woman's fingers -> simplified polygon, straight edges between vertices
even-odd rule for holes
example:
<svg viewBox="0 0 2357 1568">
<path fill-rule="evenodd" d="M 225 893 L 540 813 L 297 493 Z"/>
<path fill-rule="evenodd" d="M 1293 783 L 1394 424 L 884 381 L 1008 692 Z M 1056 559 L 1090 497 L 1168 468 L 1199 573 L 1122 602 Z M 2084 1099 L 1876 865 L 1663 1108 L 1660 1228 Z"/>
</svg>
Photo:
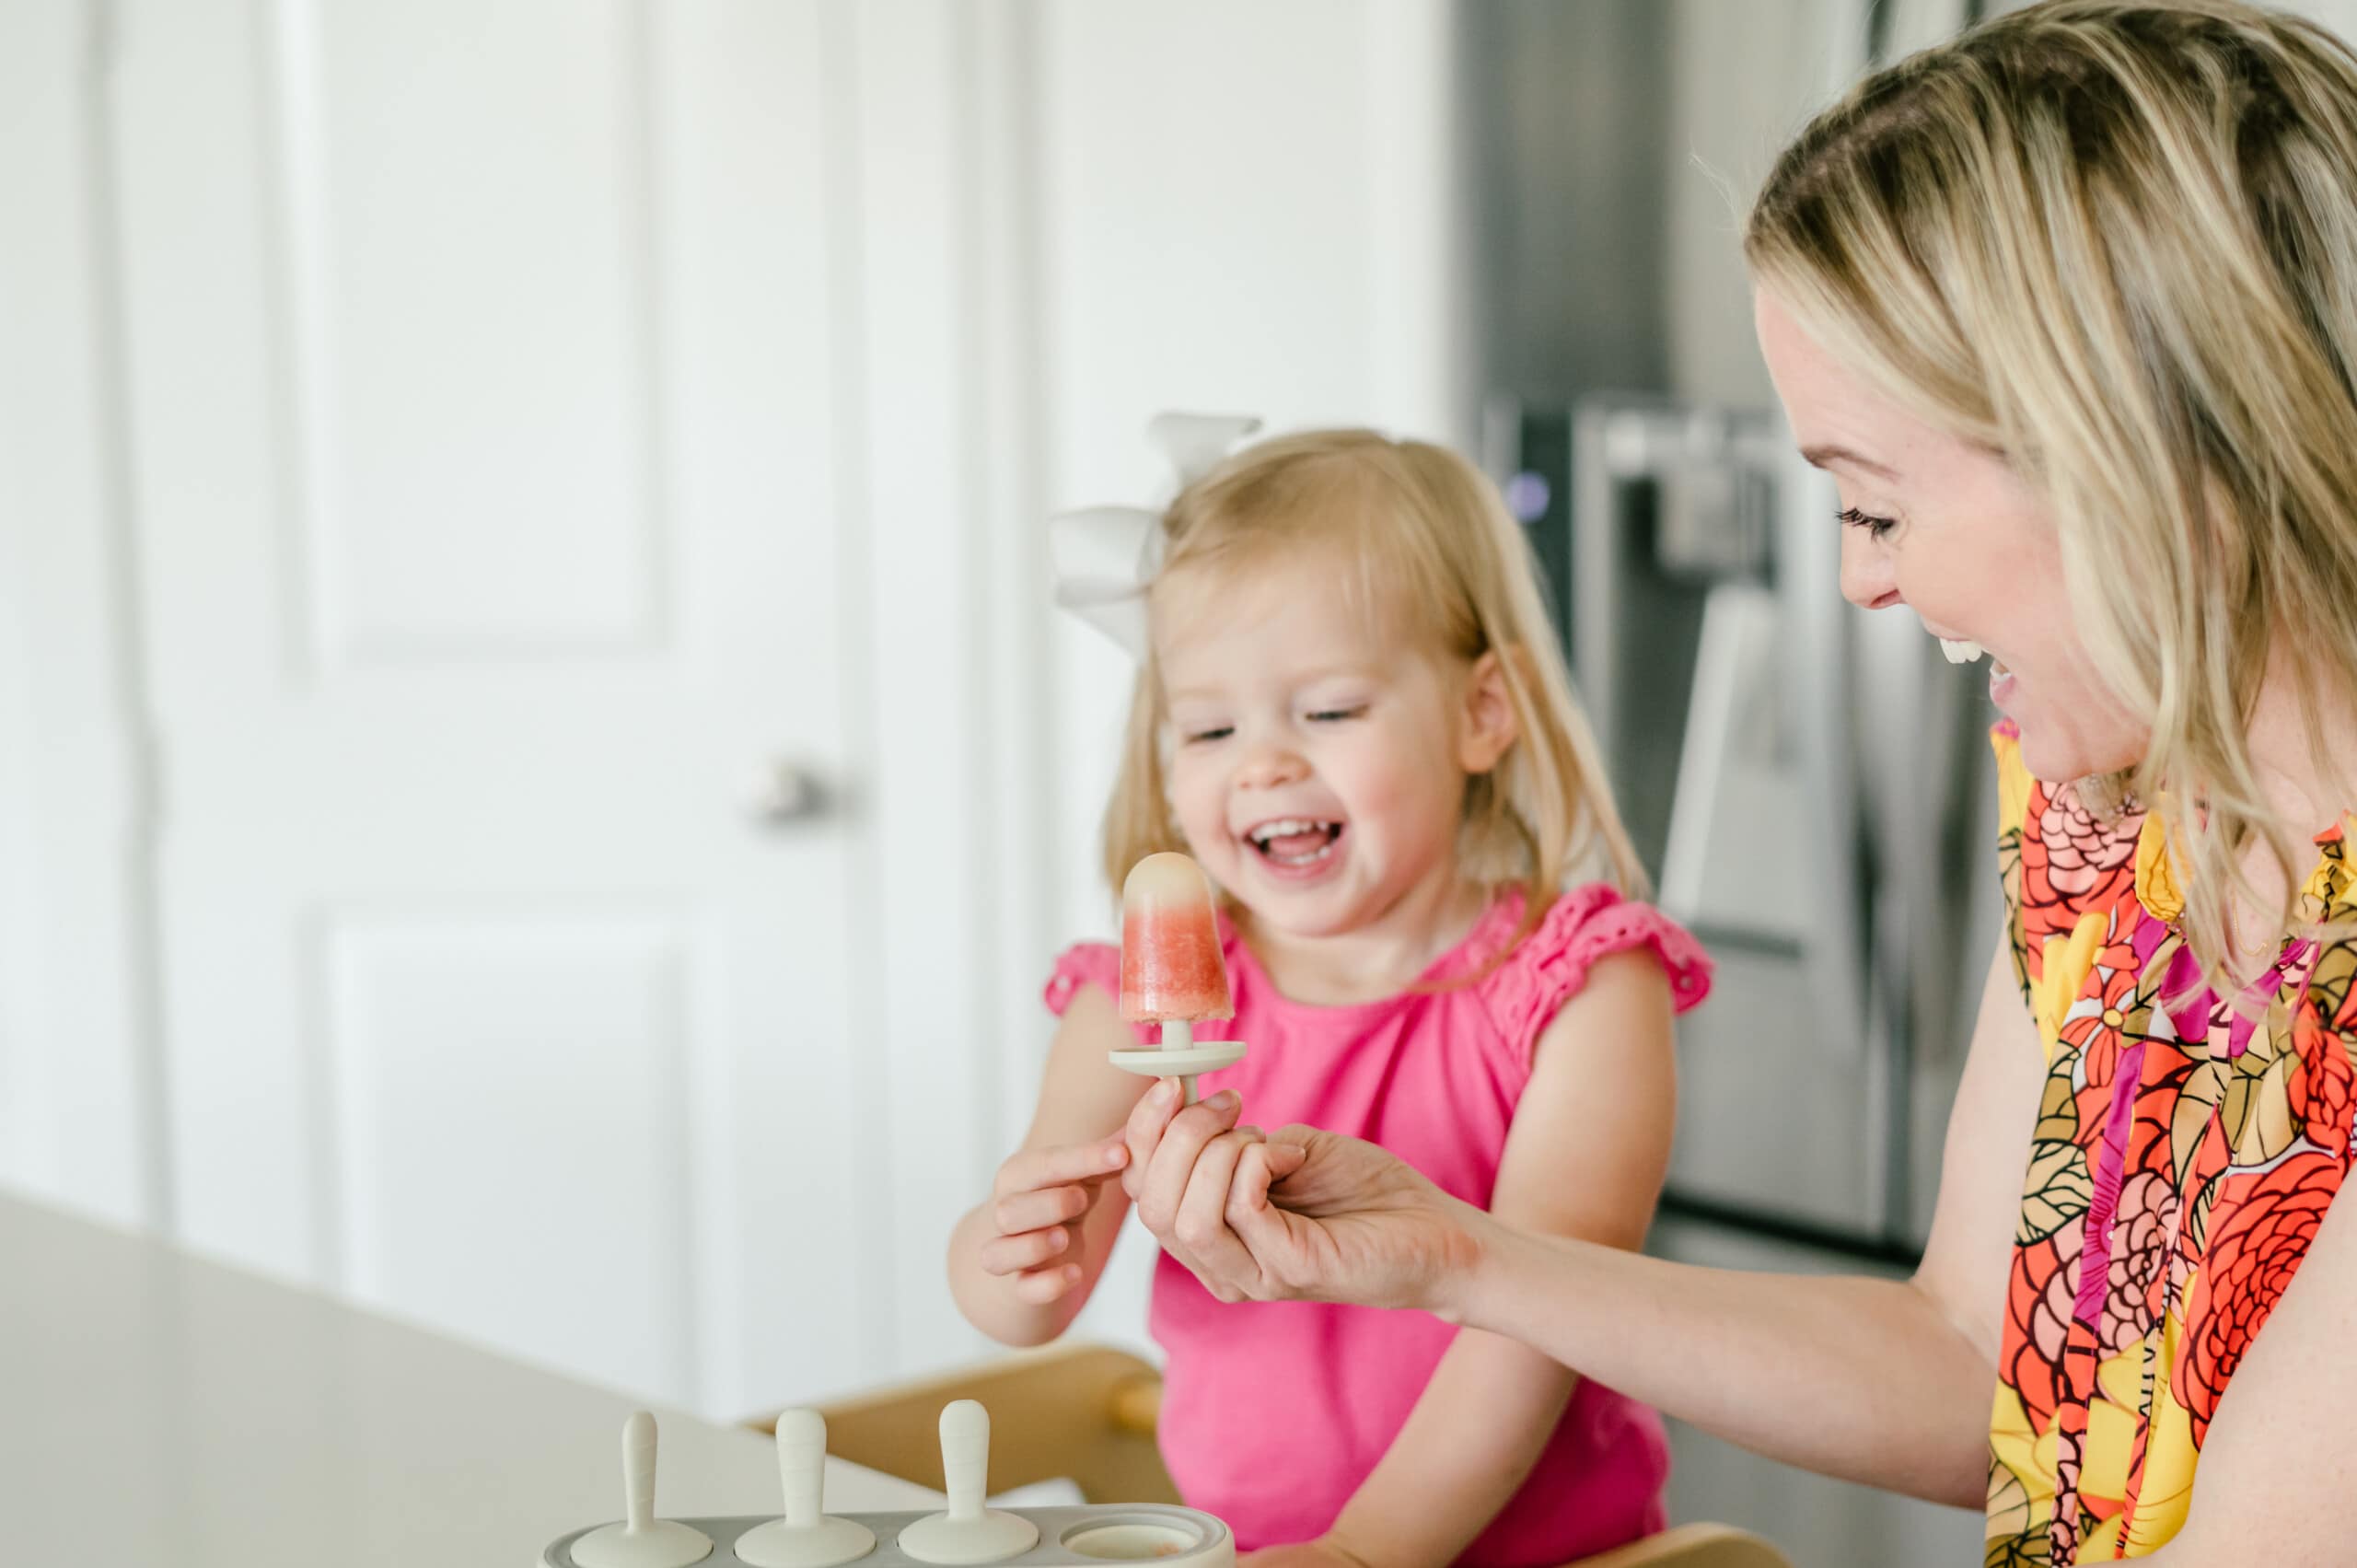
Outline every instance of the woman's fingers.
<svg viewBox="0 0 2357 1568">
<path fill-rule="evenodd" d="M 1172 1227 L 1184 1261 L 1220 1300 L 1240 1300 L 1257 1292 L 1259 1271 L 1251 1255 L 1230 1229 L 1225 1219 L 1233 1184 L 1242 1159 L 1260 1151 L 1264 1136 L 1258 1128 L 1232 1131 L 1211 1140 L 1195 1161 Z"/>
<path fill-rule="evenodd" d="M 1240 1100 L 1233 1091 L 1225 1091 L 1202 1103 L 1178 1111 L 1160 1131 L 1134 1192 L 1141 1219 L 1166 1245 L 1197 1158 L 1211 1141 L 1234 1126 L 1240 1113 Z M 1139 1158 L 1141 1151 L 1132 1144 L 1132 1159 Z"/>
<path fill-rule="evenodd" d="M 1282 1283 L 1291 1275 L 1289 1265 L 1298 1243 L 1293 1226 L 1302 1222 L 1270 1202 L 1270 1188 L 1302 1165 L 1307 1156 L 1300 1145 L 1262 1143 L 1244 1150 L 1229 1189 L 1222 1218 L 1236 1245 L 1248 1255 L 1263 1296 L 1283 1294 Z"/>
<path fill-rule="evenodd" d="M 1121 1174 L 1124 1191 L 1133 1202 L 1140 1198 L 1148 1168 L 1171 1120 L 1179 1109 L 1178 1080 L 1162 1078 L 1137 1102 L 1121 1134 L 1128 1156 Z"/>
<path fill-rule="evenodd" d="M 1254 1212 L 1269 1205 L 1271 1187 L 1300 1168 L 1308 1156 L 1300 1144 L 1264 1141 L 1247 1151 L 1230 1185 L 1227 1213 L 1231 1220 L 1238 1214 Z"/>
</svg>

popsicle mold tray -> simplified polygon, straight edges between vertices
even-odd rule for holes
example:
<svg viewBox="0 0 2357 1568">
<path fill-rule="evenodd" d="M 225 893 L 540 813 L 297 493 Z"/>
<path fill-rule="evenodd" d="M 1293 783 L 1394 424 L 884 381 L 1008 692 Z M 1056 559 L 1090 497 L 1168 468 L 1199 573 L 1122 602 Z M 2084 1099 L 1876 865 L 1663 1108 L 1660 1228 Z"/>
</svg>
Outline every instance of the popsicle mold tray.
<svg viewBox="0 0 2357 1568">
<path fill-rule="evenodd" d="M 813 1411 L 788 1411 L 778 1421 L 777 1447 L 784 1500 L 784 1514 L 664 1520 L 655 1511 L 656 1430 L 652 1415 L 637 1411 L 623 1427 L 624 1517 L 621 1521 L 574 1530 L 549 1544 L 540 1568 L 1101 1568 L 1109 1563 L 1152 1562 L 1187 1568 L 1234 1568 L 1235 1540 L 1223 1521 L 1195 1509 L 1155 1504 L 995 1509 L 986 1505 L 988 1417 L 980 1403 L 960 1400 L 945 1408 L 940 1424 L 948 1505 L 940 1510 L 828 1516 L 821 1507 L 825 1447 L 825 1424 Z"/>
<path fill-rule="evenodd" d="M 1027 1508 L 1006 1511 L 1036 1527 L 1039 1533 L 1034 1547 L 997 1560 L 1012 1568 L 1104 1568 L 1108 1562 L 1155 1562 L 1194 1568 L 1226 1568 L 1237 1561 L 1234 1541 L 1225 1525 L 1211 1516 L 1179 1506 L 1157 1504 Z M 911 1556 L 899 1545 L 901 1530 L 930 1516 L 921 1512 L 850 1514 L 837 1516 L 872 1532 L 875 1544 L 853 1561 L 863 1568 L 925 1568 L 930 1560 Z M 712 1539 L 711 1551 L 700 1561 L 709 1568 L 736 1568 L 746 1561 L 735 1552 L 737 1540 L 774 1519 L 771 1515 L 680 1520 Z M 548 1547 L 542 1568 L 581 1568 L 569 1549 L 586 1530 L 572 1532 Z"/>
</svg>

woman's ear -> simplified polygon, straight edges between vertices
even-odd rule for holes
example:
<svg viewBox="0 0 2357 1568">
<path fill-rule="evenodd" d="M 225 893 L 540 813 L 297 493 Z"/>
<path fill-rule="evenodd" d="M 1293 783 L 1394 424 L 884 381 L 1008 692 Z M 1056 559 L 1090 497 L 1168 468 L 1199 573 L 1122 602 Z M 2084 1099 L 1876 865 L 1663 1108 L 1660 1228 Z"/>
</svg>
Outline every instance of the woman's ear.
<svg viewBox="0 0 2357 1568">
<path fill-rule="evenodd" d="M 1519 724 L 1498 649 L 1486 652 L 1472 665 L 1465 681 L 1458 761 L 1468 775 L 1485 774 L 1494 768 L 1519 735 Z"/>
</svg>

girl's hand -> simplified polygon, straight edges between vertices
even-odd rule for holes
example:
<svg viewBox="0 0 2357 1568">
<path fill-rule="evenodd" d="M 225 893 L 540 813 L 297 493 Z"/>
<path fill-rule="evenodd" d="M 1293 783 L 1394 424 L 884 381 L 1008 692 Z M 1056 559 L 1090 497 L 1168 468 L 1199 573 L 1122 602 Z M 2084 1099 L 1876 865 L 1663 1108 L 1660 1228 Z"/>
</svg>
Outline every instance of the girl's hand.
<svg viewBox="0 0 2357 1568">
<path fill-rule="evenodd" d="M 1489 1222 L 1480 1211 L 1446 1194 L 1413 1168 L 1373 1144 L 1306 1127 L 1289 1127 L 1269 1138 L 1225 1131 L 1240 1109 L 1228 1095 L 1174 1114 L 1174 1098 L 1156 1091 L 1140 1103 L 1127 1127 L 1131 1167 L 1123 1179 L 1150 1229 L 1221 1300 L 1309 1299 L 1454 1313 L 1482 1250 Z"/>
<path fill-rule="evenodd" d="M 1081 1281 L 1083 1271 L 1077 1250 L 1077 1221 L 1092 1208 L 1104 1180 L 1119 1173 L 1129 1162 L 1125 1139 L 1118 1135 L 1084 1144 L 1019 1151 L 999 1167 L 989 1214 L 997 1234 L 983 1241 L 979 1260 L 985 1273 L 1014 1277 L 1014 1295 L 1029 1305 L 1046 1305 L 1060 1299 Z"/>
<path fill-rule="evenodd" d="M 1324 1538 L 1308 1541 L 1275 1546 L 1242 1554 L 1238 1559 L 1238 1568 L 1368 1568 L 1368 1564 L 1353 1553 Z"/>
</svg>

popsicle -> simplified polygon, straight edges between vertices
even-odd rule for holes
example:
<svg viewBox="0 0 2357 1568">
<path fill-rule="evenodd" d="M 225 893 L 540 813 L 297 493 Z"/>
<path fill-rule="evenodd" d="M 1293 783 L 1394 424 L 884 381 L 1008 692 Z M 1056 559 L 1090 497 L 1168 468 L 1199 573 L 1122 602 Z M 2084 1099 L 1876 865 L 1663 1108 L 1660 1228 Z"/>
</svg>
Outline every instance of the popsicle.
<svg viewBox="0 0 2357 1568">
<path fill-rule="evenodd" d="M 1232 1018 L 1233 1006 L 1208 880 L 1197 864 L 1182 854 L 1166 852 L 1148 855 L 1135 865 L 1124 881 L 1120 1012 L 1125 1021 L 1160 1023 L 1165 1051 L 1188 1051 L 1193 1048 L 1192 1026 L 1199 1020 Z M 1193 1097 L 1193 1074 L 1179 1074 L 1190 1102 Z"/>
<path fill-rule="evenodd" d="M 1208 880 L 1196 863 L 1183 854 L 1166 852 L 1147 855 L 1134 865 L 1124 882 L 1120 1005 L 1124 1021 L 1163 1023 L 1165 1047 L 1190 1045 L 1194 1021 L 1233 1017 L 1233 1008 Z"/>
</svg>

